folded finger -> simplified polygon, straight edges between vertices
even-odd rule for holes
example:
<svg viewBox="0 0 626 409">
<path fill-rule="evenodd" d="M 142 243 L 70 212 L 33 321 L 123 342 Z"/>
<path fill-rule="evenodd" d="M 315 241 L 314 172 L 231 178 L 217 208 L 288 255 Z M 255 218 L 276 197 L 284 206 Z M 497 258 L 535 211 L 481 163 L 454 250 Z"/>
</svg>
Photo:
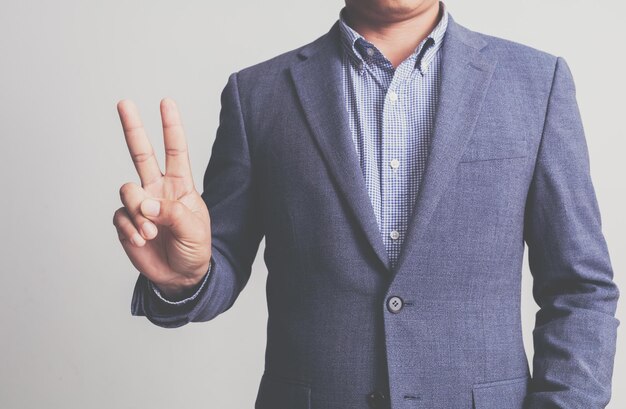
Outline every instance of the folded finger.
<svg viewBox="0 0 626 409">
<path fill-rule="evenodd" d="M 142 214 L 140 207 L 142 201 L 148 197 L 144 189 L 136 184 L 131 182 L 122 185 L 120 189 L 120 198 L 126 210 L 136 229 L 144 239 L 149 240 L 155 238 L 158 232 L 156 225 Z"/>
<path fill-rule="evenodd" d="M 145 245 L 145 241 L 138 232 L 131 218 L 124 207 L 121 207 L 114 212 L 113 223 L 117 230 L 118 236 L 122 245 L 127 242 L 139 247 Z"/>
</svg>

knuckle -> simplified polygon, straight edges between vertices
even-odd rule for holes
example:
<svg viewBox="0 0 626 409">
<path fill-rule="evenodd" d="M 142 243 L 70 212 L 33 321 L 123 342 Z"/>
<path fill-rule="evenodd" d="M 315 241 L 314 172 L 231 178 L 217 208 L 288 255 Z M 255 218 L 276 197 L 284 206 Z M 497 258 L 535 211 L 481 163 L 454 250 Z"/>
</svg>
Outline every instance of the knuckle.
<svg viewBox="0 0 626 409">
<path fill-rule="evenodd" d="M 130 192 L 133 188 L 134 183 L 130 182 L 127 182 L 122 185 L 119 190 L 120 197 L 122 200 L 126 197 L 127 197 Z"/>
<path fill-rule="evenodd" d="M 134 195 L 136 195 L 139 190 L 139 186 L 136 184 L 132 182 L 127 182 L 121 186 L 119 192 L 121 201 L 126 205 L 128 204 L 133 196 Z"/>
<path fill-rule="evenodd" d="M 139 164 L 145 162 L 149 160 L 154 156 L 154 151 L 149 151 L 151 152 L 142 152 L 134 153 L 131 155 L 134 163 Z"/>
<path fill-rule="evenodd" d="M 119 233 L 122 233 L 128 235 L 132 234 L 136 230 L 134 225 L 129 216 L 127 211 L 125 207 L 121 207 L 114 212 L 113 222 L 115 226 Z"/>
<path fill-rule="evenodd" d="M 163 128 L 164 130 L 173 131 L 183 132 L 183 128 L 182 123 L 178 122 L 174 123 L 169 123 L 163 126 Z"/>
<path fill-rule="evenodd" d="M 124 209 L 125 208 L 121 207 L 114 212 L 112 220 L 113 225 L 119 228 L 120 220 L 122 216 L 122 211 L 123 213 Z"/>
<path fill-rule="evenodd" d="M 177 156 L 186 155 L 187 153 L 187 149 L 178 148 L 168 147 L 170 148 L 166 148 L 166 154 L 170 156 Z"/>
<path fill-rule="evenodd" d="M 129 238 L 125 231 L 117 230 L 119 241 L 123 243 L 129 241 Z"/>
</svg>

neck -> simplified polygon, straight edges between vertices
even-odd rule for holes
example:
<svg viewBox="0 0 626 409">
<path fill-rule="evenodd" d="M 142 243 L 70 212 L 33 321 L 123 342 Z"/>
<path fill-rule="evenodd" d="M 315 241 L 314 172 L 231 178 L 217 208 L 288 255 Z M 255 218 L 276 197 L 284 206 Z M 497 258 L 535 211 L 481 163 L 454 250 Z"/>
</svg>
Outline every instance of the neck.
<svg viewBox="0 0 626 409">
<path fill-rule="evenodd" d="M 431 4 L 427 4 L 410 14 L 406 14 L 399 18 L 393 18 L 382 16 L 368 10 L 361 10 L 347 3 L 345 18 L 348 25 L 379 49 L 392 64 L 394 68 L 411 55 L 424 38 L 432 31 L 439 21 L 439 2 L 435 1 Z"/>
</svg>

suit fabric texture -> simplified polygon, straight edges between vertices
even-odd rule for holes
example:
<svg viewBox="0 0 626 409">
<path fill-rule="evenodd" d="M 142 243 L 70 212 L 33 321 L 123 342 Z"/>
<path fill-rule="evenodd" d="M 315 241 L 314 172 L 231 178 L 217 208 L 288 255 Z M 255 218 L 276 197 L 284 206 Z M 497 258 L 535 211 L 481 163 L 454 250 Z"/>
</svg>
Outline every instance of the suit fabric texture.
<svg viewBox="0 0 626 409">
<path fill-rule="evenodd" d="M 173 305 L 158 298 L 140 273 L 133 292 L 131 312 L 167 329 L 210 320 L 230 308 L 248 281 L 261 238 L 265 238 L 264 260 L 269 271 L 266 286 L 268 313 L 265 365 L 255 405 L 257 409 L 439 408 L 443 409 L 602 408 L 609 402 L 618 322 L 615 313 L 618 296 L 590 173 L 589 158 L 572 75 L 565 59 L 515 42 L 470 30 L 450 17 L 442 46 L 441 87 L 425 171 L 397 264 L 391 268 L 352 141 L 341 83 L 341 54 L 338 23 L 314 42 L 231 74 L 221 96 L 220 124 L 204 176 L 202 196 L 209 209 L 212 225 L 212 268 L 205 284 L 191 301 Z M 532 377 L 523 344 L 520 311 L 520 287 L 525 243 L 533 280 L 533 295 L 540 308 L 536 318 Z"/>
</svg>

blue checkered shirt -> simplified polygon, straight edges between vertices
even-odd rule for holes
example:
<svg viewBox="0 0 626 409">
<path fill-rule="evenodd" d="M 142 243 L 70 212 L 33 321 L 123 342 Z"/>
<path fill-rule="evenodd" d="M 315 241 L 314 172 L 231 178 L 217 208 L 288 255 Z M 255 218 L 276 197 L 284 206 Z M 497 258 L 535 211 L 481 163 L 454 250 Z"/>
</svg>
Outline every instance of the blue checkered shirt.
<svg viewBox="0 0 626 409">
<path fill-rule="evenodd" d="M 371 43 L 349 26 L 345 19 L 345 6 L 340 12 L 340 27 L 343 56 L 343 88 L 353 139 L 381 235 L 393 268 L 397 260 L 422 179 L 432 130 L 440 83 L 440 47 L 446 30 L 448 17 L 446 6 L 440 1 L 440 21 L 427 37 L 422 40 L 413 53 L 395 69 L 387 58 Z"/>
</svg>

